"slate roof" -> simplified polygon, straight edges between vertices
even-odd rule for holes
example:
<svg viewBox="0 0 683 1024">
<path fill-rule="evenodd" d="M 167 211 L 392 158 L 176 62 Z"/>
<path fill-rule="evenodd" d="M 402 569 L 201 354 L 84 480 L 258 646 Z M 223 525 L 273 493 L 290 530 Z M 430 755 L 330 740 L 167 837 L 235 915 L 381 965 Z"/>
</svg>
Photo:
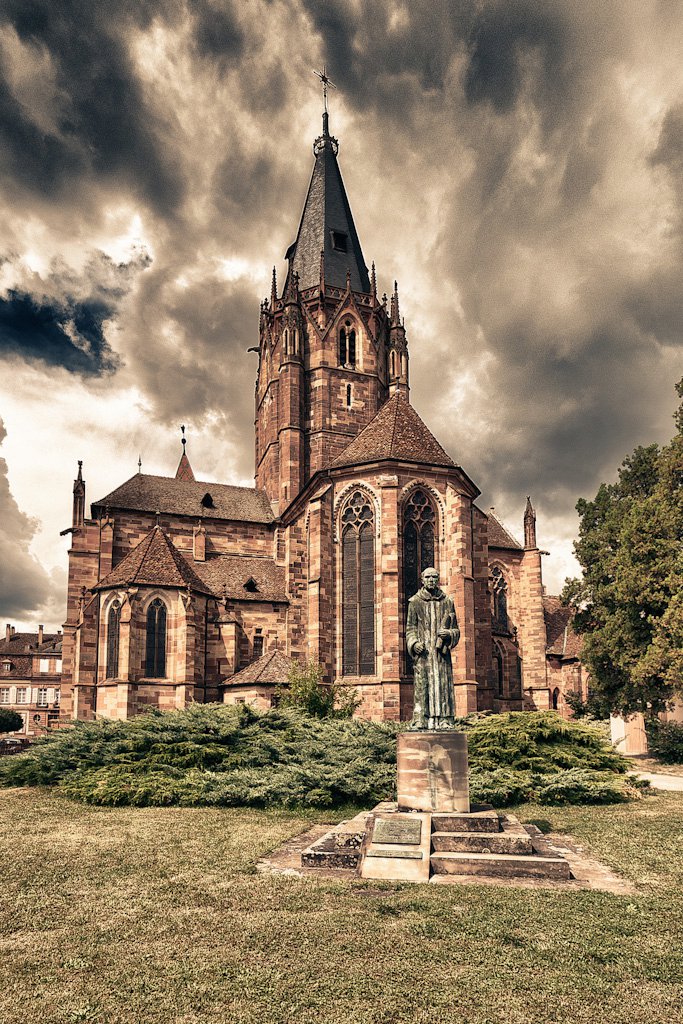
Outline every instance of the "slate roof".
<svg viewBox="0 0 683 1024">
<path fill-rule="evenodd" d="M 556 596 L 544 596 L 543 602 L 546 631 L 546 650 L 548 654 L 557 656 L 565 660 L 580 659 L 582 650 L 582 637 L 574 631 L 572 624 L 573 614 L 572 609 L 562 604 L 561 599 Z"/>
<path fill-rule="evenodd" d="M 445 451 L 407 400 L 397 393 L 382 406 L 374 417 L 331 464 L 331 468 L 350 466 L 391 459 L 401 461 L 415 462 L 438 466 L 455 467 L 455 463 Z"/>
<path fill-rule="evenodd" d="M 279 566 L 270 558 L 227 555 L 212 555 L 204 562 L 194 562 L 194 569 L 204 582 L 217 597 L 226 596 L 231 599 L 254 601 L 287 602 L 285 583 L 285 569 Z M 253 591 L 244 588 L 251 579 L 257 588 Z"/>
<path fill-rule="evenodd" d="M 274 518 L 270 503 L 265 492 L 258 489 L 138 473 L 109 494 L 92 505 L 93 515 L 107 508 L 190 516 L 248 522 L 271 523 Z M 202 504 L 202 500 L 209 493 L 213 505 Z"/>
<path fill-rule="evenodd" d="M 314 167 L 296 239 L 289 248 L 285 257 L 289 260 L 289 273 L 296 272 L 299 276 L 299 289 L 304 289 L 318 285 L 320 276 L 320 253 L 324 251 L 325 285 L 345 288 L 348 268 L 352 290 L 367 293 L 371 291 L 368 274 L 336 156 L 337 144 L 327 133 L 324 120 L 323 135 L 316 142 Z M 346 251 L 336 245 L 334 231 L 345 237 Z"/>
<path fill-rule="evenodd" d="M 488 547 L 517 550 L 524 550 L 523 547 L 508 531 L 491 509 L 486 515 L 488 520 Z"/>
<path fill-rule="evenodd" d="M 160 527 L 155 527 L 143 540 L 116 565 L 108 575 L 91 588 L 93 591 L 128 585 L 156 586 L 178 588 L 184 589 L 188 587 L 199 593 L 210 594 L 211 590 L 198 576 L 192 567 Z"/>
<path fill-rule="evenodd" d="M 228 686 L 250 684 L 273 685 L 286 683 L 292 663 L 281 651 L 275 649 L 267 653 L 232 676 L 223 680 L 223 685 Z"/>
</svg>

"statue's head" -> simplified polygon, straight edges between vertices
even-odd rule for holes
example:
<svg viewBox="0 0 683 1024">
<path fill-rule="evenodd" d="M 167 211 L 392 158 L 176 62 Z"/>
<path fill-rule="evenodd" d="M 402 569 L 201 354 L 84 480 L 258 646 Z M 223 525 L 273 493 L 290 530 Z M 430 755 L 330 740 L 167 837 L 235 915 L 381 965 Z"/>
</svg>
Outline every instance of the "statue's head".
<svg viewBox="0 0 683 1024">
<path fill-rule="evenodd" d="M 433 567 L 428 567 L 422 572 L 421 577 L 422 583 L 425 588 L 431 592 L 435 591 L 438 587 L 439 583 L 439 572 Z"/>
</svg>

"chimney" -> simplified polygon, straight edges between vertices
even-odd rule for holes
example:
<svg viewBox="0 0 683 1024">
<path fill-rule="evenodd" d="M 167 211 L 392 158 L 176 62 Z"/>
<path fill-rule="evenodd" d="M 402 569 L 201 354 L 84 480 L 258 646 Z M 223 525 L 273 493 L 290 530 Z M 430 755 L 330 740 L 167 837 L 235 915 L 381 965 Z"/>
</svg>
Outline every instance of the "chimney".
<svg viewBox="0 0 683 1024">
<path fill-rule="evenodd" d="M 38 627 L 38 643 L 40 646 L 43 642 L 43 633 L 44 627 L 41 623 Z"/>
<path fill-rule="evenodd" d="M 6 642 L 9 642 L 11 638 L 12 632 L 12 628 L 11 626 L 8 622 L 6 625 Z"/>
<path fill-rule="evenodd" d="M 13 637 L 15 634 L 15 628 L 13 625 L 11 628 L 11 636 Z"/>
</svg>

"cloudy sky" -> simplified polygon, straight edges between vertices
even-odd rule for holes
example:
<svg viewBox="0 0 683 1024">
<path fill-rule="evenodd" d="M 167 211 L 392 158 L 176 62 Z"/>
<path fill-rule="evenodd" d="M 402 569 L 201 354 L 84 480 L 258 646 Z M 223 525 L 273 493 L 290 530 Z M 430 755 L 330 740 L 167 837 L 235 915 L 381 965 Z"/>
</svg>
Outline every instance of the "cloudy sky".
<svg viewBox="0 0 683 1024">
<path fill-rule="evenodd" d="M 188 425 L 188 452 L 198 478 L 251 484 L 253 473 L 253 387 L 259 299 L 268 293 L 272 263 L 284 277 L 283 251 L 294 238 L 312 166 L 311 143 L 320 130 L 320 94 L 312 70 L 325 62 L 337 89 L 331 95 L 331 129 L 340 138 L 340 162 L 367 263 L 376 260 L 381 291 L 398 278 L 410 346 L 412 401 L 426 421 L 518 536 L 526 494 L 537 504 L 539 543 L 550 550 L 545 581 L 554 592 L 575 568 L 571 555 L 577 497 L 592 495 L 634 445 L 669 438 L 683 362 L 683 9 L 680 0 L 317 0 L 3 0 L 0 23 L 0 617 L 19 625 L 62 625 L 67 542 L 57 534 L 69 524 L 76 461 L 83 458 L 88 500 L 98 499 L 134 473 L 140 453 L 144 471 L 172 475 L 180 454 L 179 425 Z"/>
</svg>

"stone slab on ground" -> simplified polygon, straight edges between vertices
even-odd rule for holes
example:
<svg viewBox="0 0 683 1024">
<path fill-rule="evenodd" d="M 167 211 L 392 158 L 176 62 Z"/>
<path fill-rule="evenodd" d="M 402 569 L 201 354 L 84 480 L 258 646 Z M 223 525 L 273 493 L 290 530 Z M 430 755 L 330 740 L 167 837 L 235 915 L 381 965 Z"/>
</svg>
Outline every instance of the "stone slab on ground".
<svg viewBox="0 0 683 1024">
<path fill-rule="evenodd" d="M 430 814 L 417 812 L 405 813 L 393 811 L 370 815 L 367 824 L 366 839 L 361 850 L 360 876 L 365 879 L 424 882 L 428 881 L 430 873 L 431 827 Z M 393 841 L 398 837 L 402 838 L 401 842 Z"/>
</svg>

